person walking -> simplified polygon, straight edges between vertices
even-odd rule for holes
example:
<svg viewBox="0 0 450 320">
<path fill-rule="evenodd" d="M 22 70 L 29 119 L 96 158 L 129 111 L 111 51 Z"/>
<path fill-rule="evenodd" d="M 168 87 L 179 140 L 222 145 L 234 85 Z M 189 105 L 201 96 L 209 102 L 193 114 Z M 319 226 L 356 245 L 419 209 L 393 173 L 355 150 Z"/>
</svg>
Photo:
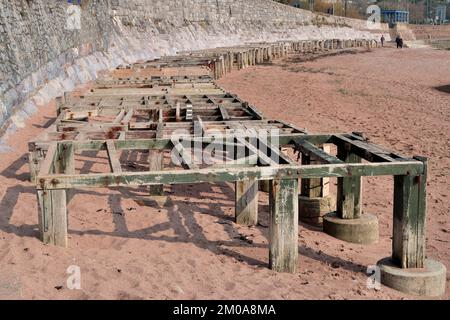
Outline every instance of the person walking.
<svg viewBox="0 0 450 320">
<path fill-rule="evenodd" d="M 384 47 L 384 44 L 385 38 L 383 34 L 380 40 L 381 40 L 381 46 Z"/>
<path fill-rule="evenodd" d="M 399 35 L 397 35 L 395 39 L 395 41 L 398 49 L 399 47 L 400 49 L 400 39 L 401 39 Z"/>
</svg>

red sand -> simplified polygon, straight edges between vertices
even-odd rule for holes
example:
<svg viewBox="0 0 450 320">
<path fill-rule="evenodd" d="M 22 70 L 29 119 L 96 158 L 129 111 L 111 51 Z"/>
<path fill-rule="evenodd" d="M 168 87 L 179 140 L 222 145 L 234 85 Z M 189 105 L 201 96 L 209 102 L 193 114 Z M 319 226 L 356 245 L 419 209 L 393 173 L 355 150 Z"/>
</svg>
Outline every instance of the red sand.
<svg viewBox="0 0 450 320">
<path fill-rule="evenodd" d="M 51 299 L 73 298 L 78 299 L 300 299 L 389 299 L 412 298 L 385 287 L 378 291 L 366 288 L 366 268 L 391 253 L 392 179 L 372 178 L 364 180 L 364 210 L 379 215 L 381 236 L 379 244 L 369 246 L 353 245 L 332 238 L 313 228 L 300 225 L 299 252 L 299 272 L 293 275 L 276 273 L 268 269 L 267 227 L 268 207 L 267 194 L 260 193 L 261 226 L 251 228 L 238 226 L 232 222 L 234 211 L 234 193 L 232 184 L 213 184 L 166 187 L 169 202 L 164 206 L 148 201 L 142 207 L 130 198 L 130 194 L 145 194 L 140 190 L 110 190 L 100 189 L 78 190 L 69 205 L 69 249 L 42 245 L 38 238 L 35 189 L 28 180 L 27 142 L 41 132 L 55 116 L 54 105 L 41 107 L 41 112 L 27 122 L 27 126 L 8 139 L 13 151 L 0 155 L 0 298 Z M 307 63 L 280 62 L 274 66 L 260 66 L 233 73 L 221 80 L 220 84 L 262 110 L 269 117 L 284 119 L 315 132 L 363 131 L 374 141 L 409 155 L 421 154 L 430 157 L 430 173 L 428 194 L 428 255 L 449 266 L 450 256 L 449 212 L 450 206 L 449 111 L 450 95 L 436 91 L 431 87 L 450 83 L 450 51 L 380 49 L 370 53 L 330 57 Z M 71 264 L 81 267 L 81 290 L 68 290 L 66 270 Z M 240 239 L 246 237 L 253 240 L 253 245 Z"/>
</svg>

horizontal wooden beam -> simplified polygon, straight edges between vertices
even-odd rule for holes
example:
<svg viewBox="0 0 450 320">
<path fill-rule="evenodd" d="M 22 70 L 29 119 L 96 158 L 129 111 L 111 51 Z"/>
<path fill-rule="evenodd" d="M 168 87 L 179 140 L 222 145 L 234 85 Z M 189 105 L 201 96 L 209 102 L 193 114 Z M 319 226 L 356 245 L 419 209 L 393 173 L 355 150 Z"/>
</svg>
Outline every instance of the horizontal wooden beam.
<svg viewBox="0 0 450 320">
<path fill-rule="evenodd" d="M 110 140 L 109 139 L 106 143 L 107 152 L 108 154 L 108 158 L 111 170 L 113 173 L 118 174 L 122 173 L 122 170 L 118 155 L 117 154 L 114 142 Z"/>
<path fill-rule="evenodd" d="M 391 156 L 394 154 L 386 150 L 381 149 L 376 145 L 372 143 L 367 142 L 360 139 L 351 139 L 350 137 L 343 135 L 333 135 L 331 139 L 331 143 L 343 148 L 370 162 L 388 162 L 410 160 L 405 158 L 398 159 Z"/>
<path fill-rule="evenodd" d="M 294 144 L 297 150 L 298 150 L 303 154 L 305 154 L 309 156 L 313 156 L 316 160 L 318 160 L 323 163 L 328 164 L 340 164 L 344 163 L 344 162 L 336 157 L 329 154 L 322 149 L 309 142 L 305 140 L 299 139 L 297 139 Z"/>
<path fill-rule="evenodd" d="M 419 175 L 423 173 L 423 163 L 419 161 L 404 162 L 377 163 L 339 164 L 329 164 L 302 166 L 282 165 L 278 166 L 233 168 L 221 168 L 217 169 L 205 168 L 193 170 L 183 170 L 152 172 L 128 172 L 120 174 L 105 174 L 67 175 L 38 175 L 40 183 L 37 188 L 60 189 L 83 187 L 107 187 L 164 184 L 179 184 L 209 182 L 231 182 L 254 178 L 261 180 L 303 178 L 364 176 L 399 175 Z"/>
</svg>

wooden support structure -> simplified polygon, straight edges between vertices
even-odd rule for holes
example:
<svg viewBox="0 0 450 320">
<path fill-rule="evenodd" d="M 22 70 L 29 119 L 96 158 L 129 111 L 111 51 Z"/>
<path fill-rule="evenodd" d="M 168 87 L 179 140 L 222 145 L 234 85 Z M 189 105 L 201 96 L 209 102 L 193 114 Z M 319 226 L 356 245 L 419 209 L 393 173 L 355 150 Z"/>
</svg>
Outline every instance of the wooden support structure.
<svg viewBox="0 0 450 320">
<path fill-rule="evenodd" d="M 361 214 L 361 176 L 394 176 L 394 212 L 393 259 L 404 268 L 422 268 L 425 259 L 426 159 L 419 158 L 410 159 L 371 143 L 358 133 L 310 135 L 305 130 L 278 120 L 266 119 L 262 113 L 244 101 L 220 88 L 213 80 L 221 77 L 235 68 L 239 69 L 280 58 L 292 53 L 323 51 L 374 44 L 367 41 L 343 41 L 335 38 L 323 41 L 285 41 L 274 43 L 262 43 L 181 53 L 176 56 L 120 67 L 136 72 L 133 76 L 104 78 L 87 94 L 69 103 L 58 100 L 58 116 L 54 125 L 29 145 L 31 177 L 36 186 L 39 208 L 39 227 L 43 242 L 67 247 L 67 193 L 74 188 L 148 186 L 151 195 L 163 195 L 163 185 L 226 182 L 236 183 L 236 222 L 243 225 L 256 225 L 258 221 L 258 181 L 269 181 L 270 224 L 269 229 L 269 267 L 278 272 L 296 272 L 298 260 L 299 179 L 302 179 L 301 194 L 310 200 L 329 196 L 328 184 L 331 177 L 338 179 L 337 212 L 338 220 L 359 218 Z M 75 153 L 89 151 L 107 151 L 110 171 L 85 174 L 75 171 Z M 223 151 L 229 162 L 208 164 L 198 163 L 198 152 L 203 152 L 212 146 L 222 144 L 237 150 L 242 148 L 244 155 L 233 157 Z M 130 151 L 148 150 L 148 170 L 131 172 L 123 170 L 118 157 L 123 150 Z M 173 76 L 164 75 L 163 68 L 188 70 L 192 67 L 205 70 L 205 74 L 185 74 Z M 164 152 L 177 152 L 181 161 L 176 168 L 164 167 Z M 302 152 L 302 164 L 297 163 L 282 151 L 287 147 Z M 266 142 L 249 134 L 258 130 L 266 133 L 278 132 Z M 214 139 L 207 135 L 209 129 L 224 133 L 224 139 Z M 336 157 L 330 154 L 327 144 L 333 144 L 339 149 Z M 156 75 L 142 77 L 140 70 L 156 70 Z M 248 136 L 235 134 L 242 131 Z M 192 150 L 188 145 L 196 145 Z"/>
<path fill-rule="evenodd" d="M 273 179 L 270 184 L 269 200 L 270 214 L 269 237 L 269 264 L 271 269 L 280 272 L 285 272 L 294 273 L 297 271 L 298 259 L 298 179 Z"/>
<path fill-rule="evenodd" d="M 343 219 L 358 219 L 361 215 L 361 176 L 349 176 L 345 177 L 338 177 L 337 182 L 337 216 Z M 345 149 L 346 148 L 338 148 L 338 158 L 347 163 L 361 163 L 361 158 Z"/>
<path fill-rule="evenodd" d="M 256 225 L 258 221 L 258 181 L 254 179 L 250 179 L 246 180 L 240 181 L 235 182 L 235 219 L 236 223 L 249 226 Z"/>
<path fill-rule="evenodd" d="M 423 174 L 419 175 L 400 175 L 394 177 L 394 203 L 393 208 L 394 212 L 393 229 L 393 243 L 392 241 L 393 252 L 392 257 L 395 262 L 403 268 L 423 268 L 426 255 L 425 252 L 425 228 L 427 172 L 427 159 L 422 157 L 416 157 L 416 159 L 423 162 L 424 166 Z"/>
<path fill-rule="evenodd" d="M 306 141 L 302 141 L 301 147 L 302 145 L 303 147 L 299 149 L 302 151 L 301 161 L 302 165 L 309 165 L 321 163 L 325 162 L 340 163 L 331 159 L 335 158 L 328 154 L 330 150 L 329 146 L 322 146 L 323 150 L 314 146 L 310 143 Z M 329 185 L 330 181 L 329 178 L 317 178 L 313 179 L 302 179 L 301 184 L 301 195 L 310 198 L 316 198 L 329 196 Z"/>
<path fill-rule="evenodd" d="M 62 189 L 47 190 L 48 189 L 37 190 L 38 211 L 38 221 L 41 240 L 46 244 L 49 244 L 64 247 L 68 246 L 67 232 L 68 228 L 67 211 L 67 199 L 66 190 Z M 65 161 L 65 153 L 60 151 L 62 148 L 55 143 L 52 143 L 48 149 L 46 157 L 41 166 L 41 170 L 48 173 L 65 173 L 65 165 L 69 164 L 71 167 L 71 159 L 70 162 Z M 65 150 L 73 150 L 72 148 L 68 149 Z"/>
<path fill-rule="evenodd" d="M 149 152 L 149 171 L 159 171 L 163 170 L 164 166 L 164 152 L 160 150 L 154 150 L 150 149 Z M 159 184 L 157 185 L 150 185 L 149 188 L 150 195 L 157 196 L 162 196 L 164 193 L 164 188 L 163 184 Z"/>
<path fill-rule="evenodd" d="M 37 191 L 39 215 L 39 230 L 43 243 L 64 247 L 68 247 L 67 231 L 68 227 L 67 214 L 67 201 L 66 190 L 62 189 L 58 190 L 44 190 L 46 189 Z"/>
</svg>

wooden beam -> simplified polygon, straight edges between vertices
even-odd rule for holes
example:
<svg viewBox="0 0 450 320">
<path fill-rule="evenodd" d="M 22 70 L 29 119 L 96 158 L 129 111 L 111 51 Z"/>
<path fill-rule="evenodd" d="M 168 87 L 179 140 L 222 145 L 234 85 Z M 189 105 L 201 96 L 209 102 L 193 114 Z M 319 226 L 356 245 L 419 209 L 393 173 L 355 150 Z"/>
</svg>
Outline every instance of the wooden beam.
<svg viewBox="0 0 450 320">
<path fill-rule="evenodd" d="M 235 182 L 235 219 L 236 223 L 243 225 L 249 226 L 256 225 L 258 221 L 258 180 L 254 179 L 249 179 Z"/>
<path fill-rule="evenodd" d="M 164 166 L 164 152 L 160 150 L 149 150 L 149 171 L 162 171 Z M 153 185 L 149 186 L 149 189 L 150 195 L 162 196 L 164 193 L 164 188 L 163 184 L 158 184 L 160 185 Z"/>
<path fill-rule="evenodd" d="M 311 158 L 312 156 L 316 160 L 322 163 L 329 164 L 340 164 L 345 163 L 338 158 L 333 156 L 306 140 L 299 139 L 294 142 L 295 148 L 303 154 L 301 155 L 305 155 Z"/>
<path fill-rule="evenodd" d="M 37 194 L 38 202 L 38 214 L 39 228 L 41 239 L 44 243 L 63 247 L 67 247 L 68 244 L 67 239 L 67 209 L 66 190 L 38 190 Z"/>
<path fill-rule="evenodd" d="M 273 159 L 274 157 L 278 158 L 278 163 L 281 164 L 289 164 L 294 165 L 297 163 L 291 159 L 280 150 L 273 145 L 269 143 L 266 143 L 260 139 L 258 139 L 259 150 L 261 150 L 261 153 L 265 148 L 267 151 L 267 153 L 264 153 L 269 157 L 268 153 L 270 150 L 270 158 Z"/>
<path fill-rule="evenodd" d="M 414 175 L 422 174 L 423 164 L 418 161 L 411 161 L 407 162 L 382 163 L 372 164 L 363 163 L 353 164 L 331 165 L 320 165 L 300 166 L 282 165 L 275 167 L 226 168 L 213 169 L 209 168 L 199 169 L 192 165 L 192 170 L 182 171 L 178 170 L 154 172 L 125 172 L 121 174 L 112 174 L 98 173 L 94 174 L 62 175 L 55 174 L 45 175 L 46 174 L 39 175 L 38 180 L 42 180 L 37 188 L 57 189 L 83 187 L 132 186 L 159 184 L 175 184 L 209 182 L 230 182 L 239 181 L 251 178 L 256 178 L 259 180 L 269 180 L 275 178 L 296 178 L 339 177 L 362 176 L 401 175 L 409 174 Z"/>
<path fill-rule="evenodd" d="M 331 141 L 334 144 L 341 148 L 343 148 L 360 157 L 368 161 L 373 162 L 391 162 L 398 161 L 394 158 L 393 158 L 391 153 L 386 151 L 379 148 L 375 145 L 358 139 L 353 140 L 349 138 L 342 135 L 333 135 Z"/>
<path fill-rule="evenodd" d="M 194 170 L 198 170 L 198 166 L 194 163 L 194 159 L 192 157 L 191 153 L 183 147 L 183 145 L 178 141 L 172 141 L 173 143 L 174 148 L 178 153 L 178 154 L 181 158 L 182 162 L 181 165 L 186 169 Z"/>
<path fill-rule="evenodd" d="M 225 121 L 230 120 L 230 115 L 229 115 L 227 110 L 223 105 L 219 105 L 218 107 L 222 117 L 222 121 L 223 120 Z"/>
<path fill-rule="evenodd" d="M 126 112 L 123 108 L 117 115 L 113 122 L 114 123 L 118 124 L 119 122 L 120 124 L 123 119 L 125 115 Z"/>
<path fill-rule="evenodd" d="M 198 114 L 196 117 L 196 121 L 194 121 L 194 136 L 197 137 L 202 137 L 204 134 L 205 130 L 203 122 L 200 116 Z"/>
<path fill-rule="evenodd" d="M 126 114 L 123 118 L 121 122 L 122 125 L 128 125 L 130 122 L 134 114 L 134 110 L 135 109 L 132 108 L 128 109 L 128 110 Z"/>
<path fill-rule="evenodd" d="M 358 219 L 361 215 L 361 195 L 362 189 L 361 176 L 349 176 L 345 177 L 338 177 L 337 182 L 337 202 L 336 204 L 337 216 L 343 219 Z M 338 149 L 338 157 L 347 163 L 361 163 L 361 158 L 340 146 Z"/>
<path fill-rule="evenodd" d="M 424 163 L 424 173 L 421 175 L 410 175 L 394 176 L 394 203 L 393 208 L 394 212 L 393 229 L 393 240 L 392 244 L 393 252 L 392 257 L 395 262 L 403 268 L 423 268 L 426 255 L 425 251 L 425 247 L 426 200 L 427 162 L 427 158 L 416 158 Z"/>
<path fill-rule="evenodd" d="M 269 200 L 270 214 L 269 237 L 269 264 L 271 269 L 280 272 L 285 272 L 294 273 L 297 271 L 298 257 L 298 179 L 276 179 L 270 182 Z"/>
<path fill-rule="evenodd" d="M 57 155 L 57 151 L 58 145 L 56 142 L 52 142 L 54 143 L 51 143 L 48 149 L 45 157 L 43 161 L 40 166 L 39 175 L 47 175 L 53 173 L 54 169 L 55 162 Z"/>
<path fill-rule="evenodd" d="M 301 195 L 305 197 L 312 198 L 321 198 L 329 196 L 329 178 L 313 178 L 311 179 L 302 179 L 301 184 Z M 308 149 L 304 149 L 300 148 L 300 150 L 303 150 L 301 157 L 301 165 L 313 165 L 318 164 L 323 162 L 323 161 L 324 155 L 321 155 L 323 158 L 319 158 L 310 152 L 308 151 L 311 146 L 307 145 Z M 328 154 L 320 149 L 322 151 L 320 153 L 315 149 L 318 149 L 315 145 L 313 151 L 317 154 L 323 153 Z M 344 162 L 336 158 L 340 163 Z"/>
<path fill-rule="evenodd" d="M 245 138 L 236 136 L 236 138 L 237 142 L 245 146 L 251 152 L 258 155 L 259 158 L 264 161 L 266 165 L 268 165 L 275 166 L 280 164 L 276 162 L 265 154 L 261 152 L 260 151 L 258 148 L 251 143 L 247 141 L 246 140 Z"/>
<path fill-rule="evenodd" d="M 117 154 L 114 142 L 112 140 L 108 140 L 107 142 L 106 140 L 106 147 L 108 155 L 108 158 L 111 170 L 114 174 L 118 174 L 122 173 L 122 170 L 118 155 Z"/>
</svg>

